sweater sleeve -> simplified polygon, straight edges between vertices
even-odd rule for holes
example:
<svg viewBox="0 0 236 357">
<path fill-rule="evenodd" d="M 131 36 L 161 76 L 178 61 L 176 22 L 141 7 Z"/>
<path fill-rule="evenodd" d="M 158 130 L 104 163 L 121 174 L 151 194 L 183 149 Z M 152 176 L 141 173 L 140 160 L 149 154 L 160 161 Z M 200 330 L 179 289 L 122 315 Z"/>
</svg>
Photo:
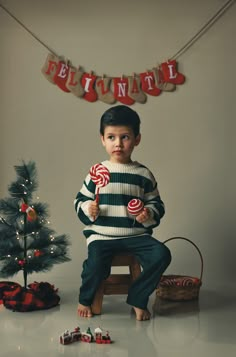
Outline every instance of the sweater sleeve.
<svg viewBox="0 0 236 357">
<path fill-rule="evenodd" d="M 81 221 L 83 224 L 88 225 L 94 222 L 94 220 L 98 217 L 93 217 L 89 215 L 88 207 L 89 207 L 90 202 L 95 200 L 95 195 L 96 185 L 91 181 L 90 176 L 88 174 L 84 181 L 83 185 L 81 189 L 78 193 L 74 201 L 74 206 L 78 217 Z"/>
<path fill-rule="evenodd" d="M 164 216 L 165 212 L 165 206 L 163 201 L 162 200 L 159 192 L 157 183 L 154 177 L 150 171 L 150 180 L 146 181 L 144 188 L 144 202 L 145 208 L 149 209 L 151 213 L 151 216 L 149 220 L 144 223 L 143 224 L 144 227 L 148 228 L 152 228 L 157 227 L 160 223 L 161 218 Z"/>
</svg>

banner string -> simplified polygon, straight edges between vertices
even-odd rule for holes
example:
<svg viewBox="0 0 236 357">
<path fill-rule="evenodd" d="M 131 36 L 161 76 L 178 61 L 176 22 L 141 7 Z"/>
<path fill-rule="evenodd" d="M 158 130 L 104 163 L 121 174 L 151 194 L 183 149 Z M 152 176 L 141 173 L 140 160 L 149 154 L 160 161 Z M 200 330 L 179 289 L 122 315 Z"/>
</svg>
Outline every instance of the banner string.
<svg viewBox="0 0 236 357">
<path fill-rule="evenodd" d="M 188 42 L 177 52 L 170 58 L 168 59 L 176 59 L 188 50 L 201 36 L 205 34 L 207 30 L 209 30 L 212 25 L 222 16 L 229 7 L 235 3 L 235 0 L 229 0 L 207 21 L 207 22 Z"/>
<path fill-rule="evenodd" d="M 41 40 L 30 30 L 15 16 L 4 6 L 1 4 L 0 3 L 0 7 L 11 17 L 22 27 L 37 41 L 50 52 L 56 56 L 56 53 L 48 46 Z"/>
<path fill-rule="evenodd" d="M 220 7 L 220 8 L 206 23 L 186 44 L 171 57 L 167 59 L 176 59 L 179 57 L 189 49 L 198 39 L 204 35 L 217 20 L 235 3 L 235 0 L 228 0 L 224 5 Z M 56 56 L 58 55 L 47 45 L 29 29 L 15 16 L 4 6 L 0 3 L 0 7 L 11 17 L 22 27 L 37 41 L 43 46 L 50 52 Z"/>
</svg>

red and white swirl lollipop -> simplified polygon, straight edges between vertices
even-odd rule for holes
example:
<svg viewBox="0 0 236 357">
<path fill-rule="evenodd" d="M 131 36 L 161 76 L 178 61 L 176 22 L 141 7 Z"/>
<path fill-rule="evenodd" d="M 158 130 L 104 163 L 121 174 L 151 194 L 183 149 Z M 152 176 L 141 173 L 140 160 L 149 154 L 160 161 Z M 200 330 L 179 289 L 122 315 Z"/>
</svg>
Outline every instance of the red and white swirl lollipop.
<svg viewBox="0 0 236 357">
<path fill-rule="evenodd" d="M 95 183 L 96 187 L 96 200 L 98 203 L 99 199 L 99 191 L 100 187 L 104 187 L 105 186 L 109 183 L 110 179 L 110 173 L 108 169 L 103 165 L 99 163 L 94 165 L 90 168 L 90 174 L 91 180 Z"/>
<path fill-rule="evenodd" d="M 143 210 L 144 206 L 144 203 L 139 199 L 133 199 L 129 201 L 128 206 L 127 208 L 129 213 L 134 216 L 136 216 L 140 214 Z"/>
</svg>

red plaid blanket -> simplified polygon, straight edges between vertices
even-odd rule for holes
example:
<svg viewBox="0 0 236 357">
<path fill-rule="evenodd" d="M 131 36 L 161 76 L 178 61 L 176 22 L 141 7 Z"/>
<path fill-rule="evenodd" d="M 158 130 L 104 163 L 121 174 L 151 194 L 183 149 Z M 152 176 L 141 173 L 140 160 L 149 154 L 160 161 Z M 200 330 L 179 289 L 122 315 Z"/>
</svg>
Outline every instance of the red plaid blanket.
<svg viewBox="0 0 236 357">
<path fill-rule="evenodd" d="M 57 294 L 58 289 L 54 289 L 54 286 L 46 282 L 40 282 L 42 283 L 35 282 L 28 285 L 27 290 L 19 284 L 14 282 L 4 281 L 0 283 L 0 302 L 8 309 L 15 311 L 24 312 L 51 308 L 59 304 L 60 298 Z"/>
</svg>

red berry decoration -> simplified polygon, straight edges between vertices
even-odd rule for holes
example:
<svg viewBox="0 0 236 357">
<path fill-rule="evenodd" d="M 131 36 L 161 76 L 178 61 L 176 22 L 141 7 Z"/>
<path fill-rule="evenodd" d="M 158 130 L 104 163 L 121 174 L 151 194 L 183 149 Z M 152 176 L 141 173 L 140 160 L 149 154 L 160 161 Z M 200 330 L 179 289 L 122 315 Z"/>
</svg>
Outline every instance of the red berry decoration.
<svg viewBox="0 0 236 357">
<path fill-rule="evenodd" d="M 26 264 L 26 260 L 24 259 L 20 260 L 19 259 L 18 264 L 22 267 Z"/>
<path fill-rule="evenodd" d="M 143 210 L 144 206 L 144 203 L 139 199 L 131 199 L 133 200 L 129 201 L 128 206 L 128 212 L 132 215 L 136 216 L 140 214 Z"/>
</svg>

